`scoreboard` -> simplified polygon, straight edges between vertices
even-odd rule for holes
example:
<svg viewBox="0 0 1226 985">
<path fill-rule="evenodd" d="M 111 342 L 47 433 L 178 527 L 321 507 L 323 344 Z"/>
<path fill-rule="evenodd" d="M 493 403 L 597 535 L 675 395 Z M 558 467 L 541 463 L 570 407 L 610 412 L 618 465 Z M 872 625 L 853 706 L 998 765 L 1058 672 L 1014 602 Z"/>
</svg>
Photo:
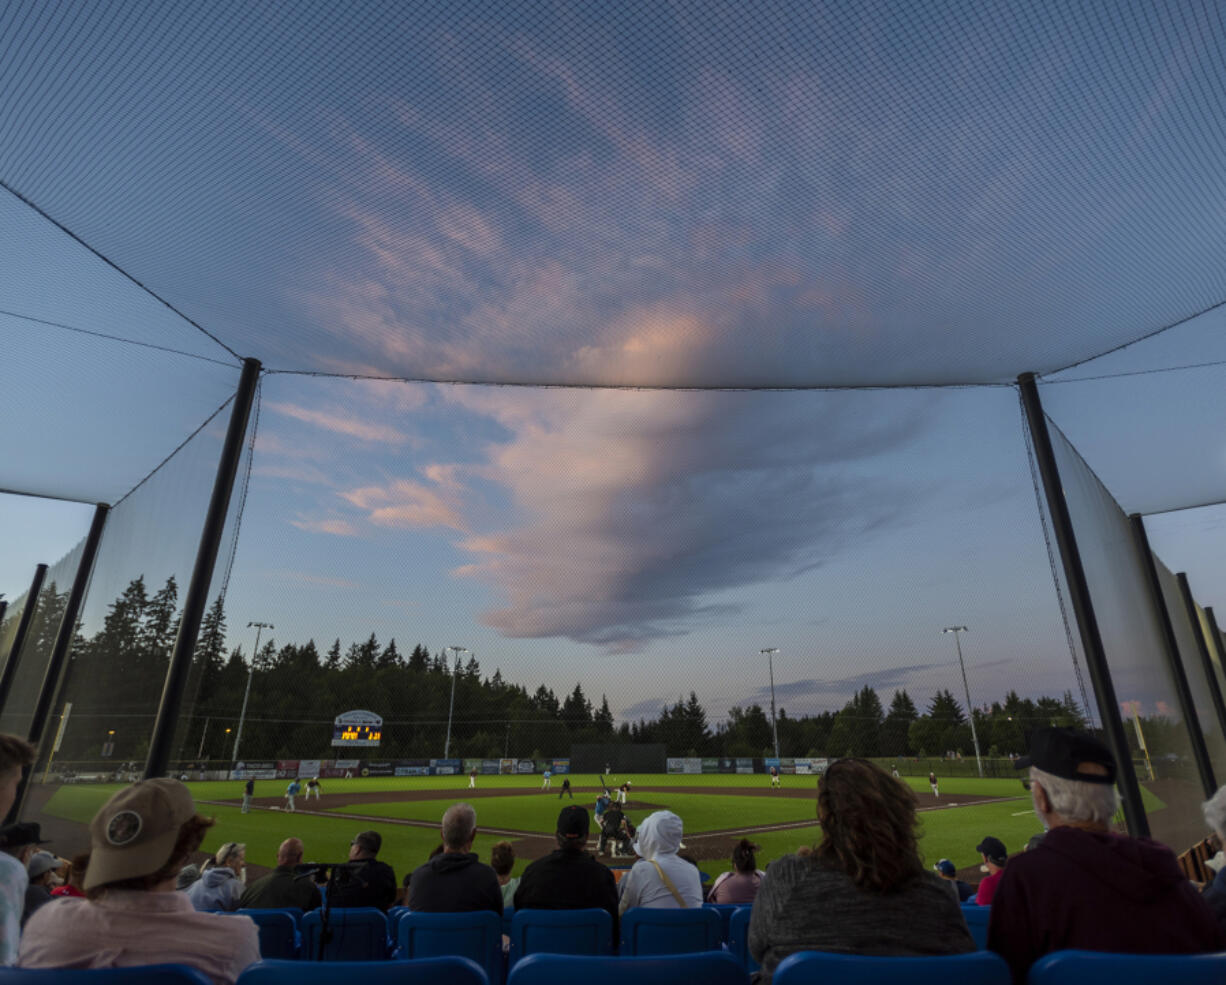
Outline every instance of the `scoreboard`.
<svg viewBox="0 0 1226 985">
<path fill-rule="evenodd" d="M 335 719 L 332 741 L 332 746 L 353 747 L 374 747 L 379 745 L 381 741 L 383 724 L 380 716 L 368 711 L 355 710 L 341 714 Z"/>
</svg>

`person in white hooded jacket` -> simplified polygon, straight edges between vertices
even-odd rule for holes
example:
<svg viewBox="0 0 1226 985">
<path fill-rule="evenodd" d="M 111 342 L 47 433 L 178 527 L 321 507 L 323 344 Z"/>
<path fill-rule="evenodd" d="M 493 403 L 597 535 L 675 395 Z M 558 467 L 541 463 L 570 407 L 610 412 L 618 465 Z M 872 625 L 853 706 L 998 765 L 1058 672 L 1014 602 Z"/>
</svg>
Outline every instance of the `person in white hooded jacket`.
<svg viewBox="0 0 1226 985">
<path fill-rule="evenodd" d="M 677 855 L 682 845 L 682 819 L 671 811 L 657 811 L 648 816 L 638 828 L 634 849 L 639 858 L 619 883 L 619 913 L 623 914 L 632 907 L 676 908 L 699 908 L 702 904 L 701 877 L 696 866 Z"/>
</svg>

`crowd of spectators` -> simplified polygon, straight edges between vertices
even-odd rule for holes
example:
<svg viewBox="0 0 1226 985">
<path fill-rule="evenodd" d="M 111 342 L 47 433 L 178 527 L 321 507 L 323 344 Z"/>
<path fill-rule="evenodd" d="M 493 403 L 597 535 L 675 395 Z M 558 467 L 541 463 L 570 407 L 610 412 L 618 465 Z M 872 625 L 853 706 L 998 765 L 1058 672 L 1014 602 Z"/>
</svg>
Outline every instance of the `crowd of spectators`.
<svg viewBox="0 0 1226 985">
<path fill-rule="evenodd" d="M 587 809 L 574 803 L 561 809 L 555 827 L 556 848 L 514 877 L 515 853 L 509 841 L 496 843 L 487 866 L 473 850 L 478 821 L 472 804 L 454 803 L 442 817 L 439 846 L 398 888 L 393 868 L 378 859 L 383 838 L 371 829 L 353 837 L 347 862 L 331 866 L 304 865 L 304 842 L 293 836 L 281 842 L 272 871 L 247 883 L 245 844 L 225 841 L 201 866 L 192 861 L 214 821 L 198 814 L 187 787 L 173 778 L 139 781 L 113 795 L 90 822 L 91 851 L 67 861 L 46 849 L 38 824 L 16 823 L 0 828 L 0 961 L 32 968 L 122 967 L 167 962 L 194 965 L 219 985 L 230 985 L 259 955 L 256 926 L 242 915 L 220 919 L 214 911 L 269 908 L 387 907 L 402 900 L 413 910 L 444 912 L 601 908 L 617 923 L 633 907 L 696 908 L 707 902 L 752 905 L 747 944 L 766 985 L 785 956 L 805 949 L 884 956 L 957 954 L 975 949 L 961 906 L 973 903 L 989 907 L 987 946 L 1005 959 L 1019 984 L 1039 956 L 1071 948 L 1128 953 L 1197 953 L 1226 949 L 1226 863 L 1204 893 L 1184 876 L 1169 848 L 1113 831 L 1116 765 L 1109 750 L 1090 735 L 1055 728 L 1035 731 L 1028 756 L 1019 759 L 1043 833 L 1012 858 L 1001 840 L 989 834 L 977 844 L 983 878 L 972 887 L 947 858 L 927 870 L 919 855 L 915 794 L 903 782 L 868 761 L 851 758 L 834 761 L 818 782 L 817 819 L 823 835 L 816 845 L 773 860 L 765 872 L 757 867 L 758 846 L 742 838 L 732 850 L 731 870 L 716 877 L 705 896 L 697 863 L 685 853 L 682 818 L 664 809 L 646 816 L 633 835 L 634 863 L 617 878 L 598 856 L 622 824 L 600 827 L 596 853 L 591 850 L 592 820 Z M 0 809 L 7 814 L 34 749 L 18 738 L 0 735 Z M 1226 841 L 1226 786 L 1205 804 L 1205 819 Z M 598 805 L 602 821 L 621 810 L 605 796 Z"/>
</svg>

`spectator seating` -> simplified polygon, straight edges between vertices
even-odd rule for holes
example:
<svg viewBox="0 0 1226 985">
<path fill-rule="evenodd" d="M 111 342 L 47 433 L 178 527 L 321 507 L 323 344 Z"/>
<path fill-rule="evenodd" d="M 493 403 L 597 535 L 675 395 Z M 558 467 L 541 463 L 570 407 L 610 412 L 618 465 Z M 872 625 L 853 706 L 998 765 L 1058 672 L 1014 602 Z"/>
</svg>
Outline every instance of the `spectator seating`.
<svg viewBox="0 0 1226 985">
<path fill-rule="evenodd" d="M 1149 955 L 1117 954 L 1076 950 L 1065 950 L 1046 955 L 1031 967 L 1028 978 L 1029 985 L 1084 985 L 1088 982 L 1109 982 L 1113 985 L 1150 985 L 1157 982 L 1171 982 L 1180 985 L 1219 985 L 1226 980 L 1226 952 L 1191 955 Z"/>
<path fill-rule="evenodd" d="M 503 922 L 502 933 L 510 938 L 512 927 L 512 922 L 515 910 L 513 906 L 504 906 L 503 915 Z"/>
<path fill-rule="evenodd" d="M 721 918 L 721 940 L 727 942 L 729 938 L 730 923 L 733 912 L 740 907 L 747 906 L 751 906 L 751 904 L 726 904 L 704 903 L 702 908 L 710 909 L 719 914 Z"/>
<path fill-rule="evenodd" d="M 678 985 L 682 983 L 700 983 L 704 985 L 748 985 L 748 975 L 732 956 L 721 950 L 690 954 L 642 957 L 621 957 L 612 960 L 603 957 L 550 954 L 537 954 L 526 957 L 515 964 L 510 973 L 507 985 L 660 985 Z"/>
<path fill-rule="evenodd" d="M 0 984 L 5 985 L 212 985 L 211 980 L 199 970 L 180 964 L 167 963 L 144 966 L 91 969 L 23 969 L 11 967 L 0 967 Z"/>
<path fill-rule="evenodd" d="M 329 914 L 329 927 L 330 939 L 323 951 L 323 959 L 329 961 L 364 961 L 385 960 L 388 955 L 387 920 L 383 912 L 375 908 L 333 908 Z M 303 917 L 303 938 L 301 958 L 315 961 L 320 955 L 320 936 L 322 925 L 322 911 L 313 909 Z"/>
<path fill-rule="evenodd" d="M 993 952 L 983 951 L 948 956 L 890 957 L 851 955 L 828 952 L 806 951 L 789 955 L 780 962 L 772 979 L 773 985 L 951 985 L 1011 985 L 1011 973 L 1007 964 Z"/>
<path fill-rule="evenodd" d="M 237 985 L 335 985 L 339 983 L 361 981 L 363 985 L 489 985 L 484 971 L 474 962 L 465 958 L 452 956 L 399 961 L 353 962 L 260 961 L 249 967 L 238 978 Z"/>
<path fill-rule="evenodd" d="M 962 904 L 961 909 L 972 937 L 978 949 L 985 950 L 987 946 L 987 936 L 990 913 L 990 907 L 973 904 Z"/>
<path fill-rule="evenodd" d="M 250 917 L 258 926 L 260 954 L 262 958 L 293 960 L 299 957 L 301 942 L 301 935 L 297 921 L 290 910 L 274 909 L 241 909 L 229 915 Z"/>
<path fill-rule="evenodd" d="M 398 923 L 397 938 L 400 959 L 411 959 L 451 955 L 469 958 L 482 967 L 492 985 L 499 985 L 503 977 L 502 934 L 502 921 L 498 914 L 486 910 L 482 911 L 449 913 L 409 912 L 402 915 Z"/>
<path fill-rule="evenodd" d="M 759 965 L 748 952 L 748 930 L 752 910 L 752 906 L 740 906 L 734 912 L 729 923 L 728 949 L 741 963 L 745 970 L 751 974 L 759 969 Z"/>
<path fill-rule="evenodd" d="M 511 962 L 515 963 L 529 955 L 541 953 L 590 956 L 608 955 L 613 953 L 613 932 L 611 914 L 597 907 L 570 910 L 520 909 L 513 914 L 511 935 Z"/>
<path fill-rule="evenodd" d="M 1197 883 L 1204 883 L 1212 881 L 1215 874 L 1207 865 L 1207 861 L 1213 857 L 1218 849 L 1218 844 L 1215 835 L 1203 840 L 1178 856 L 1177 860 L 1186 878 Z"/>
<path fill-rule="evenodd" d="M 686 909 L 665 909 L 642 907 L 633 907 L 626 911 L 621 917 L 621 954 L 629 956 L 679 954 L 722 949 L 722 919 L 718 913 L 708 908 Z"/>
</svg>

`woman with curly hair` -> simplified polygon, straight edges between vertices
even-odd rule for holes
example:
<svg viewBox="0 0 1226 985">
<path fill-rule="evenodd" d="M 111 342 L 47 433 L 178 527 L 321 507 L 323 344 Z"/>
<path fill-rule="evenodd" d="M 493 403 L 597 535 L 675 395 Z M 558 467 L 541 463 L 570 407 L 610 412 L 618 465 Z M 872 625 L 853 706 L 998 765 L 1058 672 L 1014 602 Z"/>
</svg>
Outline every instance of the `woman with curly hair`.
<svg viewBox="0 0 1226 985">
<path fill-rule="evenodd" d="M 974 951 L 975 946 L 956 900 L 935 874 L 926 871 L 917 851 L 915 796 L 908 787 L 865 759 L 843 759 L 832 763 L 818 784 L 817 813 L 823 838 L 813 850 L 775 859 L 768 869 L 754 905 L 749 928 L 749 951 L 762 967 L 761 983 L 768 985 L 781 959 L 803 949 L 872 955 L 936 955 Z"/>
</svg>

